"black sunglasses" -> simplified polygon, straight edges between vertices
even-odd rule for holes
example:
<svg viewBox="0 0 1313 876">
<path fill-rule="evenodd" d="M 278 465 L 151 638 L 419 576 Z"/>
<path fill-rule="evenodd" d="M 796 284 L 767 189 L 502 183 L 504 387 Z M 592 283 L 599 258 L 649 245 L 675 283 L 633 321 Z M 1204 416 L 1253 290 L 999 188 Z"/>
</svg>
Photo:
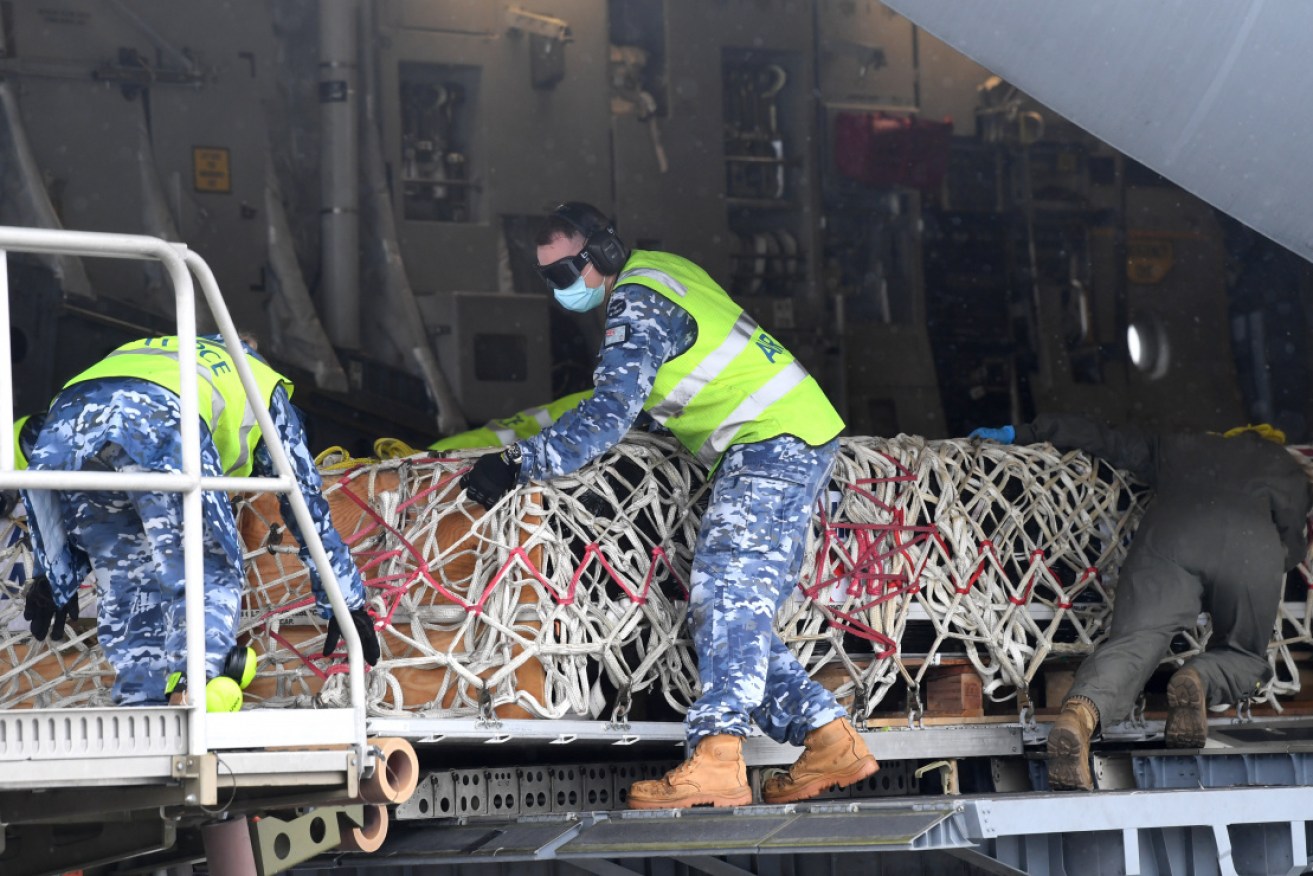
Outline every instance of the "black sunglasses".
<svg viewBox="0 0 1313 876">
<path fill-rule="evenodd" d="M 591 261 L 586 250 L 575 255 L 563 258 L 546 265 L 538 266 L 537 270 L 545 282 L 554 289 L 566 289 L 577 280 L 586 266 Z"/>
</svg>

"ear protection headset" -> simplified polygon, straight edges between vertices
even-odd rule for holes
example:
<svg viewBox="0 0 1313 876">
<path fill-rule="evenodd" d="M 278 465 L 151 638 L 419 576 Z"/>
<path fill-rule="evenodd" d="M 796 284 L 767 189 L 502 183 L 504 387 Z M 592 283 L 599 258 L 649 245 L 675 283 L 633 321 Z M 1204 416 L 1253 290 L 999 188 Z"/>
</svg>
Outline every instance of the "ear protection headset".
<svg viewBox="0 0 1313 876">
<path fill-rule="evenodd" d="M 258 662 L 256 651 L 252 648 L 235 645 L 230 649 L 225 658 L 225 663 L 222 675 L 227 677 L 238 683 L 239 688 L 246 689 L 254 678 Z"/>
<path fill-rule="evenodd" d="M 580 202 L 566 202 L 555 208 L 552 215 L 558 217 L 578 229 L 585 238 L 584 251 L 589 259 L 602 274 L 610 276 L 618 274 L 628 259 L 628 251 L 616 232 L 614 223 L 597 209 L 588 204 Z"/>
<path fill-rule="evenodd" d="M 247 688 L 253 680 L 257 670 L 258 660 L 257 652 L 253 648 L 235 645 L 225 654 L 224 666 L 218 678 L 225 678 L 231 680 L 241 689 Z M 186 690 L 186 680 L 183 673 L 176 672 L 169 675 L 166 680 L 165 693 L 170 694 Z"/>
</svg>

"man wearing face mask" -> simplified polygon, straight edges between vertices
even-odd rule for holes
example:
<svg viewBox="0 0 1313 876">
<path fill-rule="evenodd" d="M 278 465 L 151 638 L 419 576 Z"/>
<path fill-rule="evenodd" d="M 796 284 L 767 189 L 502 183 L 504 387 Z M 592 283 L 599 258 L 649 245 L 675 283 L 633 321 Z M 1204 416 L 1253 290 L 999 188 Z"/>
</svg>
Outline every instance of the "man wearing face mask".
<svg viewBox="0 0 1313 876">
<path fill-rule="evenodd" d="M 711 498 L 702 520 L 691 576 L 689 620 L 699 664 L 702 694 L 686 715 L 690 759 L 659 780 L 638 782 L 629 790 L 629 806 L 642 809 L 742 805 L 752 802 L 741 745 L 754 720 L 770 738 L 806 748 L 787 774 L 768 779 L 761 792 L 765 802 L 775 804 L 807 799 L 832 786 L 848 786 L 874 773 L 879 766 L 831 693 L 811 679 L 772 629 L 775 613 L 799 579 L 814 501 L 829 479 L 843 422 L 815 381 L 784 347 L 764 331 L 698 265 L 670 253 L 626 249 L 608 218 L 592 206 L 571 201 L 555 209 L 536 238 L 538 270 L 564 308 L 581 312 L 606 304 L 606 326 L 591 396 L 540 433 L 480 458 L 462 481 L 470 498 L 490 508 L 516 485 L 570 474 L 620 441 L 642 412 L 652 416 L 714 473 Z"/>
</svg>

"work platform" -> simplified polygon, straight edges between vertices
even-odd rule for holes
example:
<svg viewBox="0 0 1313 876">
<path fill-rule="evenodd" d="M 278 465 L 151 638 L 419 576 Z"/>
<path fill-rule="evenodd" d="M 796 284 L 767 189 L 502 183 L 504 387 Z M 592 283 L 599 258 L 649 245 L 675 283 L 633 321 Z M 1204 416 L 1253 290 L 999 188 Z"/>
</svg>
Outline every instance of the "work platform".
<svg viewBox="0 0 1313 876">
<path fill-rule="evenodd" d="M 567 861 L 590 873 L 624 876 L 626 859 L 670 858 L 692 871 L 724 876 L 749 872 L 810 872 L 813 865 L 844 871 L 827 856 L 907 852 L 948 854 L 980 872 L 1044 874 L 1173 874 L 1298 873 L 1313 864 L 1313 719 L 1262 719 L 1244 722 L 1215 721 L 1207 749 L 1175 752 L 1131 741 L 1132 728 L 1124 726 L 1097 747 L 1095 793 L 1048 791 L 1041 748 L 1048 724 L 886 729 L 864 735 L 884 769 L 849 793 L 794 805 L 643 812 L 587 805 L 590 800 L 620 801 L 623 783 L 658 773 L 664 764 L 514 768 L 430 771 L 413 797 L 396 811 L 400 824 L 373 856 L 337 855 L 317 863 L 349 870 L 382 867 L 483 864 L 490 871 L 516 862 L 515 873 L 537 873 L 540 862 Z M 682 739 L 663 726 L 589 727 L 580 721 L 556 738 L 505 721 L 499 729 L 447 721 L 447 732 L 416 743 L 447 749 L 467 763 L 473 746 L 496 746 L 507 752 L 547 743 L 561 753 L 576 745 L 595 755 L 598 744 L 665 752 L 675 762 Z M 930 757 L 942 762 L 929 772 L 972 774 L 986 789 L 964 794 L 919 793 L 914 771 Z M 744 749 L 752 765 L 787 763 L 796 752 L 755 737 Z M 1161 737 L 1162 723 L 1149 721 L 1138 727 L 1143 738 Z M 387 723 L 382 733 L 407 729 Z M 799 858 L 792 871 L 781 860 Z"/>
<path fill-rule="evenodd" d="M 0 229 L 0 371 L 0 421 L 0 488 L 19 491 L 76 489 L 169 492 L 181 496 L 187 678 L 206 679 L 202 491 L 282 493 L 301 526 L 347 648 L 346 684 L 350 708 L 317 709 L 312 716 L 287 710 L 260 710 L 210 715 L 203 695 L 181 705 L 135 708 L 11 708 L 0 711 L 0 869 L 4 874 L 60 873 L 177 848 L 182 837 L 199 845 L 201 832 L 226 819 L 240 830 L 205 848 L 237 848 L 260 862 L 261 872 L 275 872 L 279 861 L 295 861 L 280 850 L 304 830 L 319 851 L 342 844 L 347 823 L 365 829 L 367 803 L 381 810 L 377 798 L 393 792 L 391 743 L 366 739 L 364 667 L 360 641 L 269 410 L 258 404 L 247 409 L 259 424 L 277 475 L 264 478 L 207 476 L 200 463 L 199 381 L 188 377 L 195 365 L 178 355 L 182 470 L 169 472 L 15 470 L 9 318 L 8 253 L 15 252 L 133 259 L 160 263 L 175 292 L 178 350 L 196 350 L 196 286 L 230 350 L 243 349 L 209 265 L 185 246 L 150 237 L 23 228 Z M 343 817 L 320 815 L 280 832 L 277 818 L 249 828 L 237 815 L 305 806 L 335 807 Z M 231 360 L 248 398 L 260 396 L 245 355 Z M 12 661 L 32 663 L 29 645 L 6 652 Z M 6 629 L 27 629 L 16 617 L 6 620 Z M 17 595 L 6 591 L 5 602 L 16 605 Z"/>
<path fill-rule="evenodd" d="M 623 860 L 664 856 L 711 875 L 769 871 L 758 859 L 903 852 L 947 854 L 985 873 L 1297 873 L 1308 865 L 1313 833 L 1313 718 L 1214 719 L 1208 748 L 1194 752 L 1156 748 L 1161 722 L 1115 726 L 1095 748 L 1096 793 L 1048 791 L 1042 753 L 1049 724 L 1009 722 L 935 727 L 889 727 L 863 733 L 883 770 L 852 789 L 797 805 L 645 812 L 624 810 L 624 793 L 634 780 L 658 775 L 683 757 L 683 727 L 673 723 L 373 718 L 369 734 L 406 737 L 415 744 L 424 768 L 415 794 L 393 809 L 394 827 L 373 855 L 334 851 L 302 866 L 349 870 L 399 866 L 496 864 L 570 861 L 591 872 L 623 876 Z M 334 722 L 350 722 L 351 710 L 257 710 L 209 718 L 210 752 L 197 756 L 186 753 L 187 709 L 15 712 L 0 717 L 0 822 L 22 828 L 6 859 L 23 873 L 27 863 L 80 865 L 132 855 L 143 864 L 201 858 L 194 842 L 178 842 L 187 831 L 221 816 L 273 810 L 310 810 L 355 796 L 358 767 L 351 747 L 314 750 L 314 740 L 335 736 Z M 764 768 L 790 763 L 798 750 L 755 736 L 744 747 L 754 785 L 759 786 Z M 299 751 L 277 745 L 295 736 Z"/>
</svg>

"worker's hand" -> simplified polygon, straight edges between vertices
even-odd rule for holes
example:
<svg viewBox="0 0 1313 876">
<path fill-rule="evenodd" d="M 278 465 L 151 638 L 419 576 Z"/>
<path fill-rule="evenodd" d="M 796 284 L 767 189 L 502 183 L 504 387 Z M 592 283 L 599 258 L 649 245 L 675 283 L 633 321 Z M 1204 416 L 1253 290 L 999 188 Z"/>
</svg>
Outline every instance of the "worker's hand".
<svg viewBox="0 0 1313 876">
<path fill-rule="evenodd" d="M 64 639 L 64 629 L 67 622 L 79 620 L 79 609 L 76 595 L 65 605 L 61 607 L 56 606 L 52 589 L 46 576 L 42 575 L 32 579 L 29 585 L 24 608 L 24 619 L 30 622 L 30 630 L 34 638 L 40 641 L 46 639 L 48 633 L 53 640 L 58 641 Z"/>
<path fill-rule="evenodd" d="M 0 492 L 0 518 L 6 518 L 10 516 L 21 500 L 19 491 L 15 490 L 4 490 Z"/>
<path fill-rule="evenodd" d="M 967 438 L 986 440 L 1008 445 L 1012 444 L 1015 440 L 1016 435 L 1015 428 L 1010 425 L 997 428 L 981 427 L 974 430 L 969 434 Z"/>
<path fill-rule="evenodd" d="M 373 619 L 364 606 L 349 612 L 360 639 L 364 661 L 372 666 L 377 664 L 381 656 L 381 650 Z M 341 632 L 336 616 L 330 618 L 321 656 L 329 657 L 337 647 L 341 639 Z"/>
<path fill-rule="evenodd" d="M 461 479 L 461 485 L 467 492 L 469 498 L 487 509 L 491 509 L 502 497 L 514 487 L 518 478 L 520 462 L 514 455 L 511 449 L 499 453 L 487 454 L 480 457 L 471 469 Z"/>
</svg>

